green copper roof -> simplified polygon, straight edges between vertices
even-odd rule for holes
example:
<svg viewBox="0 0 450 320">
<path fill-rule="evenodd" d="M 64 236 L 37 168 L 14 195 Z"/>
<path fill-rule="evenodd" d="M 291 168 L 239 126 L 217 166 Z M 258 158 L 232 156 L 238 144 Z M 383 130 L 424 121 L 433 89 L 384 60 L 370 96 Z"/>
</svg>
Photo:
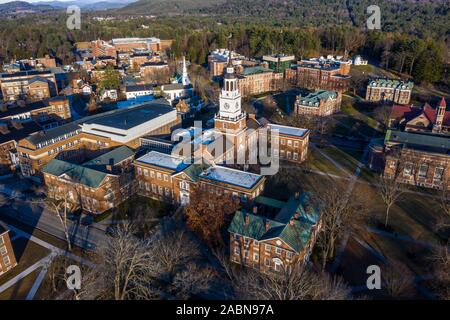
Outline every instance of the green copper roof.
<svg viewBox="0 0 450 320">
<path fill-rule="evenodd" d="M 93 169 L 102 171 L 106 170 L 106 166 L 111 165 L 113 166 L 130 157 L 134 156 L 134 151 L 126 146 L 122 146 L 93 159 L 83 164 L 83 166 Z"/>
<path fill-rule="evenodd" d="M 53 159 L 42 169 L 43 173 L 51 174 L 58 177 L 64 174 L 66 175 L 75 182 L 86 186 L 92 188 L 98 188 L 101 184 L 107 175 L 106 173 L 71 163 L 57 159 Z"/>
<path fill-rule="evenodd" d="M 299 103 L 302 105 L 315 106 L 319 106 L 321 100 L 336 99 L 337 97 L 337 93 L 333 91 L 324 90 L 320 90 L 315 92 L 314 92 L 307 95 L 303 97 L 301 95 L 299 98 Z"/>
<path fill-rule="evenodd" d="M 304 193 L 299 199 L 291 198 L 276 217 L 272 219 L 242 211 L 237 211 L 228 229 L 229 232 L 257 240 L 262 241 L 278 238 L 284 242 L 297 252 L 301 251 L 307 243 L 311 236 L 313 230 L 313 226 L 318 222 L 320 215 L 316 209 L 310 205 L 310 199 L 308 195 Z M 299 216 L 295 217 L 296 212 Z"/>
<path fill-rule="evenodd" d="M 286 202 L 281 201 L 267 197 L 262 196 L 258 196 L 255 200 L 257 203 L 268 206 L 280 209 L 284 207 L 286 204 Z"/>
<path fill-rule="evenodd" d="M 413 89 L 414 85 L 415 84 L 411 81 L 404 81 L 395 79 L 377 78 L 375 79 L 370 79 L 369 82 L 369 86 L 374 87 L 392 88 L 405 89 L 409 89 L 409 90 Z"/>
<path fill-rule="evenodd" d="M 241 75 L 246 76 L 254 74 L 256 74 L 268 72 L 273 72 L 273 70 L 265 68 L 261 66 L 256 66 L 254 67 L 250 67 L 246 68 L 242 71 Z"/>
</svg>

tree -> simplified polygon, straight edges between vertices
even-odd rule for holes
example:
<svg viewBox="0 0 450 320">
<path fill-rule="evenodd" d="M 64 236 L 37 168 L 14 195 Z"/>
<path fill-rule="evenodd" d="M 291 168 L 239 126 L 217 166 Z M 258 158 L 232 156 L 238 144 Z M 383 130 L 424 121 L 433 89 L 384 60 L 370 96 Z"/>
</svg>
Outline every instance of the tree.
<svg viewBox="0 0 450 320">
<path fill-rule="evenodd" d="M 383 125 L 384 125 L 385 128 L 389 127 L 389 123 L 391 111 L 390 108 L 382 105 L 383 106 L 378 106 L 374 111 L 374 119 Z"/>
<path fill-rule="evenodd" d="M 63 229 L 65 235 L 67 246 L 67 250 L 71 252 L 72 247 L 68 225 L 68 215 L 77 209 L 81 207 L 81 200 L 78 191 L 74 188 L 73 188 L 66 185 L 58 187 L 54 186 L 49 186 L 47 190 L 47 194 L 44 203 L 45 206 L 55 213 L 59 220 Z"/>
<path fill-rule="evenodd" d="M 193 262 L 189 262 L 186 266 L 185 269 L 175 275 L 172 283 L 173 291 L 177 296 L 180 299 L 186 300 L 191 298 L 192 296 L 197 295 L 201 293 L 206 292 L 210 289 L 212 281 L 215 277 L 216 272 L 210 267 L 202 267 L 197 264 Z"/>
<path fill-rule="evenodd" d="M 414 292 L 414 276 L 412 272 L 404 265 L 396 261 L 392 261 L 383 266 L 381 274 L 383 279 L 383 286 L 386 290 L 389 295 L 394 298 L 406 298 L 410 297 Z"/>
<path fill-rule="evenodd" d="M 398 200 L 406 190 L 404 186 L 399 180 L 397 174 L 393 175 L 395 176 L 390 177 L 383 175 L 381 175 L 379 180 L 378 187 L 380 193 L 383 201 L 386 207 L 385 222 L 385 228 L 388 224 L 389 214 L 391 208 Z"/>
<path fill-rule="evenodd" d="M 431 262 L 433 263 L 433 272 L 436 278 L 434 285 L 436 291 L 440 298 L 444 300 L 450 300 L 450 250 L 449 252 L 450 240 L 445 245 L 436 247 L 431 258 Z"/>
<path fill-rule="evenodd" d="M 344 283 L 341 278 L 333 278 L 325 273 L 316 273 L 303 264 L 297 264 L 292 266 L 292 271 L 283 271 L 279 274 L 264 274 L 254 270 L 247 270 L 239 273 L 234 282 L 235 291 L 238 299 L 265 300 L 342 300 L 350 298 L 350 289 Z"/>
<path fill-rule="evenodd" d="M 120 76 L 118 72 L 119 71 L 114 70 L 114 68 L 110 66 L 108 66 L 105 70 L 100 82 L 98 86 L 98 92 L 99 92 L 104 89 L 112 89 L 119 90 L 120 86 Z"/>
<path fill-rule="evenodd" d="M 239 201 L 240 200 L 228 195 L 219 195 L 215 192 L 211 192 L 203 188 L 196 188 L 191 194 L 190 200 L 189 204 L 185 207 L 185 212 L 188 228 L 193 231 L 205 241 L 209 246 L 214 247 L 223 243 L 221 232 L 221 230 L 225 223 L 227 218 L 239 208 Z"/>
<path fill-rule="evenodd" d="M 338 240 L 341 239 L 346 231 L 356 231 L 365 226 L 367 208 L 365 205 L 366 201 L 362 198 L 364 195 L 363 191 L 359 191 L 352 188 L 349 189 L 347 184 L 330 179 L 331 182 L 324 188 L 315 192 L 317 199 L 317 206 L 321 208 L 320 229 L 315 246 L 318 250 L 321 256 L 322 262 L 322 270 L 324 271 L 328 260 L 334 256 Z"/>
</svg>

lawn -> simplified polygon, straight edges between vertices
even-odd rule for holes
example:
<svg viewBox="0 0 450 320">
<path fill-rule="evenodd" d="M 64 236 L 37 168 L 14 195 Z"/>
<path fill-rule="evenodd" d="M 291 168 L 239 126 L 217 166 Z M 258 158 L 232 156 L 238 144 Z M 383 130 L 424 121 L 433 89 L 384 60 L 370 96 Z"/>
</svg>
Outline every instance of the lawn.
<svg viewBox="0 0 450 320">
<path fill-rule="evenodd" d="M 28 294 L 30 290 L 41 270 L 41 268 L 39 268 L 34 271 L 21 280 L 15 285 L 0 293 L 0 300 L 24 300 Z"/>
<path fill-rule="evenodd" d="M 342 173 L 334 164 L 323 156 L 317 149 L 313 148 L 309 149 L 311 150 L 308 156 L 308 164 L 311 169 L 316 170 L 335 175 L 341 175 Z"/>
</svg>

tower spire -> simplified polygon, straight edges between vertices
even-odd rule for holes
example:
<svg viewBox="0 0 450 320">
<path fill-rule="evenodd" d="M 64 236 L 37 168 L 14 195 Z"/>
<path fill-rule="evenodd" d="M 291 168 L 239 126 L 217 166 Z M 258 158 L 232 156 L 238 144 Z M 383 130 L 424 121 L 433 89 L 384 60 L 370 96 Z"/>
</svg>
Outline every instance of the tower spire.
<svg viewBox="0 0 450 320">
<path fill-rule="evenodd" d="M 190 83 L 189 77 L 187 71 L 186 60 L 184 54 L 183 56 L 183 60 L 182 77 L 182 84 L 185 85 L 189 85 Z"/>
<path fill-rule="evenodd" d="M 230 33 L 228 37 L 228 49 L 229 53 L 228 62 L 228 67 L 232 67 L 232 48 L 231 43 L 232 33 Z"/>
</svg>

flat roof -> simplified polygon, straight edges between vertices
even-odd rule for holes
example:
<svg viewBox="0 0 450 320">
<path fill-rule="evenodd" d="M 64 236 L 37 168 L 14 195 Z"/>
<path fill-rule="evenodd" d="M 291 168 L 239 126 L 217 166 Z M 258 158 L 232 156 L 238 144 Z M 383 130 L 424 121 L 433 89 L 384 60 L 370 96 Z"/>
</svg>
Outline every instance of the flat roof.
<svg viewBox="0 0 450 320">
<path fill-rule="evenodd" d="M 294 127 L 286 126 L 275 124 L 268 124 L 271 130 L 278 130 L 280 134 L 303 137 L 309 130 L 307 129 Z"/>
<path fill-rule="evenodd" d="M 174 156 L 156 151 L 152 151 L 137 159 L 136 161 L 141 163 L 148 164 L 168 169 L 173 170 L 179 172 L 187 168 L 190 164 L 185 164 L 183 158 Z"/>
<path fill-rule="evenodd" d="M 171 112 L 175 110 L 165 99 L 160 99 L 152 101 L 137 106 L 133 106 L 129 108 L 116 110 L 113 112 L 105 114 L 83 122 L 83 124 L 94 124 L 125 130 L 132 128 Z"/>
<path fill-rule="evenodd" d="M 257 174 L 252 173 L 221 166 L 214 166 L 210 167 L 200 174 L 200 177 L 203 178 L 220 182 L 222 182 L 241 187 L 248 189 L 250 189 L 256 185 L 262 178 L 262 176 Z"/>
</svg>

